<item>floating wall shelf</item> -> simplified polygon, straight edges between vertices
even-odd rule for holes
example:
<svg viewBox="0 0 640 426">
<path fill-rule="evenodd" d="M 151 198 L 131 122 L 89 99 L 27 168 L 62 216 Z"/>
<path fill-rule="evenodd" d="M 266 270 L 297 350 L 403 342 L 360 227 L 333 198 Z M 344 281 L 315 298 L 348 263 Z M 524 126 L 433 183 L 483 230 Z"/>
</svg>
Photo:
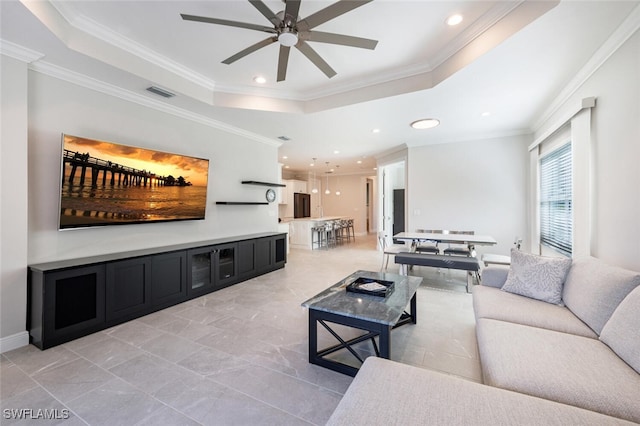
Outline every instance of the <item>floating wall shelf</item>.
<svg viewBox="0 0 640 426">
<path fill-rule="evenodd" d="M 240 183 L 245 184 L 258 185 L 262 186 L 279 187 L 286 187 L 286 185 L 285 184 L 273 183 L 266 182 L 254 181 L 248 180 L 250 181 L 243 181 Z"/>
<path fill-rule="evenodd" d="M 217 200 L 216 205 L 267 205 L 270 203 L 266 202 L 243 202 L 223 201 L 218 201 Z"/>
</svg>

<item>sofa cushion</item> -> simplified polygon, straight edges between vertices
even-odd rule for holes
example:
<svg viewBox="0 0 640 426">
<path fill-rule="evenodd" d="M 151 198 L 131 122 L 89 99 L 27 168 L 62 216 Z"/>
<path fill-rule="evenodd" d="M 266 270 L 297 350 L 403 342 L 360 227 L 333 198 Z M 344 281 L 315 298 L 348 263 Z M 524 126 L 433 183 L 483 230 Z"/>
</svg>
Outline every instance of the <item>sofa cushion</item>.
<svg viewBox="0 0 640 426">
<path fill-rule="evenodd" d="M 509 270 L 509 266 L 499 265 L 492 265 L 482 269 L 481 274 L 481 285 L 486 286 L 500 288 L 503 286 L 506 281 L 508 274 Z"/>
<path fill-rule="evenodd" d="M 611 317 L 602 330 L 600 339 L 610 347 L 619 356 L 640 374 L 640 287 L 637 287 L 622 301 L 613 313 Z"/>
<path fill-rule="evenodd" d="M 560 306 L 513 294 L 482 285 L 473 287 L 473 303 L 476 319 L 487 318 L 505 321 L 548 329 L 598 339 L 597 334 L 565 307 Z"/>
<path fill-rule="evenodd" d="M 640 274 L 619 267 L 613 266 L 593 257 L 588 257 L 575 260 L 567 276 L 563 291 L 563 299 L 566 306 L 577 316 L 599 334 L 620 302 L 636 287 L 640 284 Z"/>
<path fill-rule="evenodd" d="M 595 411 L 640 423 L 640 376 L 607 346 L 598 340 L 544 329 L 489 319 L 478 319 L 476 329 L 484 379 L 487 384 Z"/>
<path fill-rule="evenodd" d="M 364 425 L 506 425 L 599 425 L 632 424 L 625 421 L 601 414 L 554 402 L 487 386 L 444 374 L 375 357 L 368 357 L 364 363 L 327 424 L 351 426 Z"/>
<path fill-rule="evenodd" d="M 562 304 L 562 290 L 564 281 L 568 271 L 571 266 L 571 259 L 547 257 L 522 252 L 513 248 L 511 251 L 511 263 L 506 282 L 502 287 L 502 290 L 554 304 Z"/>
</svg>

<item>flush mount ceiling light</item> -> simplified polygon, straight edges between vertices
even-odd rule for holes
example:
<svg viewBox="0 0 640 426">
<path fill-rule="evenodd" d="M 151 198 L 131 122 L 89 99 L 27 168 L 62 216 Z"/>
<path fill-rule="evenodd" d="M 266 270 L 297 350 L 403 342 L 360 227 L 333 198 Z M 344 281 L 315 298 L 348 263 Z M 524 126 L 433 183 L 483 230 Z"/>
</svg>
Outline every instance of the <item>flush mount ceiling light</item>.
<svg viewBox="0 0 640 426">
<path fill-rule="evenodd" d="M 440 121 L 436 119 L 430 118 L 426 119 L 422 119 L 415 121 L 411 123 L 411 127 L 415 129 L 428 129 L 433 128 L 439 125 Z"/>
</svg>

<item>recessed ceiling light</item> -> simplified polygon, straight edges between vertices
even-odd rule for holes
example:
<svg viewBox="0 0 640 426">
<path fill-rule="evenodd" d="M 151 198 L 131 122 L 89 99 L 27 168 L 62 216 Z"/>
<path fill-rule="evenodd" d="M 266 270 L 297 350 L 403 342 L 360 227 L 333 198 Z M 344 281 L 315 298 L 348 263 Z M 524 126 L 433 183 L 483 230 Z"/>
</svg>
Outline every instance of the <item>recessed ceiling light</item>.
<svg viewBox="0 0 640 426">
<path fill-rule="evenodd" d="M 334 150 L 333 152 L 334 154 L 338 154 L 341 152 L 337 150 Z"/>
<path fill-rule="evenodd" d="M 288 156 L 284 155 L 286 156 L 282 156 L 283 159 L 288 159 Z"/>
<path fill-rule="evenodd" d="M 286 165 L 285 168 L 287 169 L 291 166 Z"/>
<path fill-rule="evenodd" d="M 372 130 L 372 133 L 379 133 L 380 131 L 381 130 L 376 128 Z"/>
<path fill-rule="evenodd" d="M 453 14 L 455 15 L 451 15 L 446 21 L 447 25 L 452 26 L 454 26 L 459 24 L 462 22 L 463 18 L 462 16 L 458 14 Z"/>
<path fill-rule="evenodd" d="M 486 117 L 491 115 L 491 112 L 487 111 L 486 111 L 482 113 L 481 112 L 481 116 Z"/>
<path fill-rule="evenodd" d="M 436 119 L 430 118 L 426 119 L 423 119 L 415 121 L 411 123 L 411 127 L 415 129 L 429 129 L 438 126 L 440 123 L 440 121 Z"/>
<path fill-rule="evenodd" d="M 253 81 L 259 84 L 263 84 L 267 81 L 265 77 L 261 76 L 255 76 L 253 79 Z"/>
<path fill-rule="evenodd" d="M 362 162 L 363 161 L 359 160 L 358 159 L 357 164 L 362 164 Z"/>
</svg>

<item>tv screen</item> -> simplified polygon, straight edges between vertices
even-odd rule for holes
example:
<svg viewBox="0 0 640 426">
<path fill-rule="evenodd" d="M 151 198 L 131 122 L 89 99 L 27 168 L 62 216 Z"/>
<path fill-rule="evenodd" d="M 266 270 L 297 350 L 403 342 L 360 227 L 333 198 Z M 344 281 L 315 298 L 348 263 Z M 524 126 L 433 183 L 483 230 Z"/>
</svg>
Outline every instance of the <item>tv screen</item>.
<svg viewBox="0 0 640 426">
<path fill-rule="evenodd" d="M 59 229 L 67 229 L 97 226 L 160 222 L 179 220 L 202 220 L 205 216 L 209 160 L 125 145 L 62 134 L 62 175 L 61 179 Z"/>
</svg>

